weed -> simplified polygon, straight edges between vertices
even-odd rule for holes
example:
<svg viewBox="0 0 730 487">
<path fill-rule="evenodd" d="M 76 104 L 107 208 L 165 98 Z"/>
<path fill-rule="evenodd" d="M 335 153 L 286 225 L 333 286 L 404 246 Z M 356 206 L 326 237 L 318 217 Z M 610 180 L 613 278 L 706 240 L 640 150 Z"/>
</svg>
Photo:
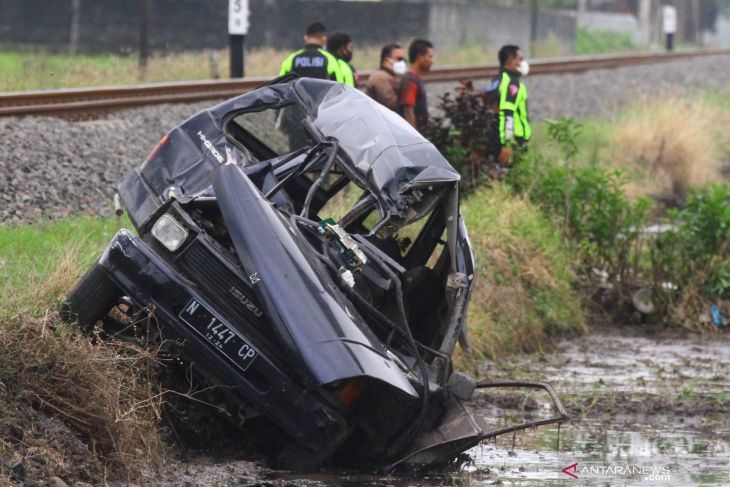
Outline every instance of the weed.
<svg viewBox="0 0 730 487">
<path fill-rule="evenodd" d="M 547 135 L 555 146 L 552 152 L 560 157 L 548 157 L 542 152 L 534 151 L 524 156 L 514 169 L 509 180 L 514 189 L 527 195 L 531 202 L 545 210 L 563 229 L 563 234 L 580 250 L 579 257 L 584 277 L 591 277 L 593 269 L 599 269 L 607 274 L 607 280 L 619 304 L 638 286 L 652 285 L 659 298 L 658 312 L 667 318 L 667 322 L 680 323 L 693 328 L 708 329 L 698 318 L 706 314 L 708 302 L 715 299 L 727 300 L 730 288 L 730 185 L 711 185 L 689 196 L 683 210 L 668 210 L 666 221 L 670 230 L 652 238 L 646 238 L 641 231 L 647 224 L 652 202 L 645 198 L 629 199 L 624 192 L 629 181 L 625 172 L 615 169 L 605 169 L 598 165 L 579 165 L 573 160 L 579 152 L 580 125 L 570 119 L 548 123 Z"/>
<path fill-rule="evenodd" d="M 55 313 L 49 312 L 44 318 L 31 318 L 21 315 L 4 321 L 0 327 L 0 340 L 3 346 L 0 380 L 4 385 L 0 398 L 0 402 L 9 407 L 3 420 L 13 422 L 24 432 L 21 438 L 3 437 L 0 454 L 7 459 L 12 453 L 25 457 L 32 474 L 45 476 L 64 474 L 83 477 L 87 480 L 98 480 L 99 472 L 87 472 L 99 458 L 104 471 L 114 476 L 135 477 L 141 470 L 160 465 L 163 448 L 157 429 L 163 397 L 154 388 L 155 354 L 136 347 L 115 343 L 93 345 L 89 340 L 80 336 L 73 326 L 60 325 Z M 55 427 L 47 420 L 37 423 L 22 417 L 29 406 L 49 417 L 58 418 L 87 440 L 92 452 L 68 450 L 68 440 L 58 438 L 48 444 Z M 45 446 L 38 459 L 39 444 Z"/>
<path fill-rule="evenodd" d="M 679 397 L 682 400 L 688 400 L 686 401 L 692 400 L 695 394 L 695 391 L 698 385 L 696 381 L 692 381 L 692 382 L 681 389 Z"/>
<path fill-rule="evenodd" d="M 79 334 L 74 326 L 62 324 L 53 310 L 59 300 L 71 287 L 79 275 L 96 257 L 118 226 L 115 221 L 77 217 L 66 221 L 25 225 L 0 226 L 0 256 L 3 287 L 0 302 L 0 401 L 4 411 L 0 434 L 0 456 L 5 459 L 17 454 L 25 458 L 29 474 L 37 476 L 64 475 L 93 482 L 108 474 L 114 477 L 135 477 L 143 470 L 160 464 L 163 448 L 157 428 L 162 400 L 160 392 L 155 390 L 156 353 L 129 345 L 111 342 L 95 344 Z M 89 443 L 90 449 L 77 443 L 77 434 Z M 10 433 L 3 425 L 15 425 Z M 70 426 L 73 431 L 63 429 L 64 424 Z"/>
<path fill-rule="evenodd" d="M 217 77 L 225 78 L 229 77 L 229 56 L 227 49 L 178 52 L 158 52 L 151 56 L 144 71 L 140 70 L 137 57 L 133 55 L 101 54 L 97 55 L 49 53 L 37 50 L 27 49 L 12 51 L 0 51 L 0 91 L 31 90 L 133 84 L 143 82 L 158 82 L 209 79 Z M 278 74 L 282 62 L 291 51 L 268 48 L 257 48 L 246 52 L 245 61 L 246 76 L 265 76 L 272 77 Z M 498 45 L 489 50 L 482 45 L 476 43 L 438 49 L 438 65 L 452 65 L 496 62 L 496 58 L 485 60 L 485 52 L 497 53 Z M 380 46 L 355 45 L 353 63 L 360 71 L 377 69 L 379 65 Z"/>
<path fill-rule="evenodd" d="M 470 306 L 468 319 L 478 357 L 497 357 L 516 350 L 533 351 L 541 348 L 551 334 L 579 333 L 586 330 L 585 317 L 579 298 L 572 287 L 574 272 L 570 251 L 564 246 L 560 233 L 546 217 L 524 197 L 512 194 L 508 188 L 497 183 L 493 189 L 483 188 L 478 190 L 464 202 L 463 211 L 472 239 L 477 265 L 477 276 Z"/>
<path fill-rule="evenodd" d="M 583 126 L 570 117 L 566 117 L 558 121 L 552 120 L 546 120 L 548 137 L 557 144 L 565 160 L 569 161 L 573 161 L 579 149 L 578 142 Z"/>
<path fill-rule="evenodd" d="M 514 188 L 526 194 L 532 202 L 542 208 L 558 222 L 566 238 L 574 242 L 581 251 L 580 258 L 587 272 L 596 267 L 608 273 L 610 282 L 619 290 L 633 271 L 634 258 L 641 244 L 639 229 L 645 224 L 650 203 L 643 198 L 633 202 L 627 199 L 623 190 L 626 179 L 624 174 L 618 170 L 609 171 L 596 166 L 579 166 L 568 162 L 577 153 L 576 135 L 580 129 L 573 120 L 567 119 L 560 122 L 551 122 L 548 132 L 568 161 L 561 163 L 534 152 L 524 157 L 511 173 L 510 182 Z"/>
<path fill-rule="evenodd" d="M 721 179 L 718 161 L 723 160 L 730 145 L 730 138 L 723 129 L 729 118 L 725 112 L 700 98 L 680 100 L 658 97 L 634 106 L 618 118 L 617 122 L 609 129 L 612 150 L 607 154 L 615 164 L 631 172 L 632 180 L 627 183 L 627 193 L 632 197 L 646 195 L 667 199 L 672 204 L 681 203 L 691 188 L 696 188 Z"/>
<path fill-rule="evenodd" d="M 655 286 L 660 292 L 660 296 L 675 320 L 694 328 L 704 328 L 695 318 L 706 313 L 707 301 L 716 299 L 725 300 L 730 299 L 730 203 L 730 185 L 713 184 L 690 195 L 683 210 L 669 210 L 667 220 L 670 230 L 659 235 L 651 249 L 651 260 Z M 672 282 L 682 290 L 681 294 L 677 297 L 673 287 L 662 286 L 666 282 Z"/>
</svg>

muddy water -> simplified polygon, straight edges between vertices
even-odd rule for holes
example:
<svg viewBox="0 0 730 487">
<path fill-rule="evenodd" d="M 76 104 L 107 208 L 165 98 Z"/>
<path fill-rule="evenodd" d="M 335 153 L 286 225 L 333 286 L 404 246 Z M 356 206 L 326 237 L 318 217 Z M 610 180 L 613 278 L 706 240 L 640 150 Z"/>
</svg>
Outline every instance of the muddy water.
<svg viewBox="0 0 730 487">
<path fill-rule="evenodd" d="M 331 472 L 306 475 L 261 469 L 254 478 L 231 475 L 221 485 L 251 485 L 261 481 L 271 485 L 459 485 L 476 486 L 499 485 L 529 486 L 546 485 L 614 485 L 730 486 L 730 338 L 727 334 L 710 340 L 626 336 L 631 331 L 622 330 L 603 335 L 595 335 L 561 342 L 552 353 L 525 356 L 501 362 L 484 362 L 475 374 L 495 380 L 518 378 L 550 382 L 555 386 L 571 412 L 572 421 L 560 428 L 546 427 L 505 436 L 470 450 L 471 462 L 448 474 L 401 477 L 366 474 L 355 472 Z M 478 394 L 472 408 L 495 426 L 548 416 L 551 412 L 545 395 L 503 393 Z"/>
</svg>

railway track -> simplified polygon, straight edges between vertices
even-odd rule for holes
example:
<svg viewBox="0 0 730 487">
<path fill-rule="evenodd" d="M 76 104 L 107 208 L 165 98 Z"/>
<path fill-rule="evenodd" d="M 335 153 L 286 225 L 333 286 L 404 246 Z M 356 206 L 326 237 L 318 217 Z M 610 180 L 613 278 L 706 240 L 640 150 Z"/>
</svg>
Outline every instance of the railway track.
<svg viewBox="0 0 730 487">
<path fill-rule="evenodd" d="M 44 115 L 49 116 L 75 116 L 109 112 L 116 110 L 138 106 L 166 103 L 180 103 L 229 98 L 251 90 L 269 81 L 269 77 L 253 77 L 251 78 L 160 83 L 92 88 L 0 93 L 0 116 Z M 626 66 L 657 63 L 711 55 L 730 55 L 730 49 L 716 49 L 671 53 L 629 54 L 536 59 L 531 64 L 531 76 L 540 75 L 575 73 L 598 69 L 608 69 Z M 486 79 L 498 73 L 498 65 L 490 65 L 441 67 L 433 70 L 426 78 L 426 82 L 446 82 L 473 79 Z M 361 74 L 361 84 L 366 82 L 369 72 Z"/>
</svg>

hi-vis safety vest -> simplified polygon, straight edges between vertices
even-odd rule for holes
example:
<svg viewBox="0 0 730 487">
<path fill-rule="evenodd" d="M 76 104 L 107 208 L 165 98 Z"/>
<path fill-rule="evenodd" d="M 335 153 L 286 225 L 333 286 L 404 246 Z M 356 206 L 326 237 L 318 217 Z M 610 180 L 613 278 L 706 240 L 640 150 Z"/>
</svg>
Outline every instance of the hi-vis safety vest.
<svg viewBox="0 0 730 487">
<path fill-rule="evenodd" d="M 350 86 L 355 87 L 355 76 L 351 65 L 346 61 L 342 59 L 337 59 L 339 64 L 339 69 L 341 74 L 342 80 L 341 82 L 345 84 Z"/>
<path fill-rule="evenodd" d="M 333 81 L 344 82 L 343 77 L 339 68 L 339 62 L 333 55 L 317 45 L 309 44 L 303 49 L 296 51 L 286 58 L 282 64 L 279 74 L 281 76 L 290 73 L 295 73 L 303 77 L 323 79 L 328 79 Z"/>
<path fill-rule="evenodd" d="M 500 74 L 501 77 L 499 87 L 499 117 L 500 139 L 501 144 L 504 145 L 513 140 L 517 142 L 526 142 L 530 140 L 532 135 L 532 131 L 529 122 L 527 103 L 528 94 L 525 86 L 516 75 L 510 73 L 506 70 L 502 70 Z"/>
</svg>

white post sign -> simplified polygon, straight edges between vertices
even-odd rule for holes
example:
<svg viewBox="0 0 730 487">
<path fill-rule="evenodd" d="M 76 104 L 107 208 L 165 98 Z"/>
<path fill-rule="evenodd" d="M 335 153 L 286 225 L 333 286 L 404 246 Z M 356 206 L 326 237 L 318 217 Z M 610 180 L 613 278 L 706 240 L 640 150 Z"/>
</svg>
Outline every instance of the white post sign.
<svg viewBox="0 0 730 487">
<path fill-rule="evenodd" d="M 674 6 L 666 5 L 662 7 L 663 19 L 663 32 L 666 34 L 675 34 L 677 30 L 677 10 Z"/>
<path fill-rule="evenodd" d="M 249 24 L 248 18 L 249 16 L 249 4 L 248 0 L 229 0 L 228 23 L 228 31 L 229 35 L 246 35 L 248 30 Z"/>
</svg>

